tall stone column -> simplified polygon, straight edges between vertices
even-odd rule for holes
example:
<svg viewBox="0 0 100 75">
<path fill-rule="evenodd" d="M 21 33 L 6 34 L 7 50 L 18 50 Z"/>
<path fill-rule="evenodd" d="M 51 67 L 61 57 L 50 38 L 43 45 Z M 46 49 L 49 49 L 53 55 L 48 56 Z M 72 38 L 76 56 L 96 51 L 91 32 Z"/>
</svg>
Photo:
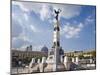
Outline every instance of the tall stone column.
<svg viewBox="0 0 100 75">
<path fill-rule="evenodd" d="M 61 11 L 59 8 L 57 11 L 55 9 L 54 11 L 56 15 L 54 19 L 55 19 L 54 27 L 53 34 L 53 44 L 52 48 L 53 48 L 51 52 L 51 54 L 52 56 L 50 57 L 53 57 L 48 59 L 53 60 L 53 63 L 51 60 L 50 62 L 47 66 L 44 71 L 46 72 L 57 71 L 64 71 L 65 69 L 65 67 L 63 63 L 61 63 L 61 55 L 63 55 L 61 51 L 60 42 L 60 26 L 58 18 L 59 14 Z M 63 57 L 62 60 L 63 62 Z"/>
<path fill-rule="evenodd" d="M 55 18 L 54 30 L 53 34 L 54 32 L 53 37 L 53 41 L 54 55 L 54 64 L 53 71 L 57 71 L 57 66 L 59 62 L 60 64 L 60 57 L 59 53 L 60 47 L 60 28 L 58 18 L 58 16 L 61 11 L 59 8 L 58 11 L 54 10 L 56 15 Z"/>
</svg>

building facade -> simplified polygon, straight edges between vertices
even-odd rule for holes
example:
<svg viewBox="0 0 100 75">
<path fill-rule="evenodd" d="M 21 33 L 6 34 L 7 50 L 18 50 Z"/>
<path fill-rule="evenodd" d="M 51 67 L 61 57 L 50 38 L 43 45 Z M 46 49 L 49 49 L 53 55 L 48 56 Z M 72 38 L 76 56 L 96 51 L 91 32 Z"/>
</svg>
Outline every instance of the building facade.
<svg viewBox="0 0 100 75">
<path fill-rule="evenodd" d="M 18 65 L 18 61 L 20 61 L 24 64 L 28 64 L 31 60 L 32 58 L 36 58 L 37 59 L 35 60 L 40 59 L 41 61 L 42 57 L 47 57 L 48 55 L 48 53 L 39 51 L 26 51 L 16 50 L 12 50 L 11 52 L 11 56 L 12 60 L 11 58 L 12 64 L 12 66 L 17 66 Z M 36 62 L 37 62 L 37 61 L 36 60 Z"/>
</svg>

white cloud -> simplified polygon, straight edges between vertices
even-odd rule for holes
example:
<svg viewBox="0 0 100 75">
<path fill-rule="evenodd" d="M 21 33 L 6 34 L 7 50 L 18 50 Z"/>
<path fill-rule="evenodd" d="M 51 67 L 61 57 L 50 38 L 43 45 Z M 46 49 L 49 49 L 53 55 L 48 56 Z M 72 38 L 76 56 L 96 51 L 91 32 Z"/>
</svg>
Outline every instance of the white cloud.
<svg viewBox="0 0 100 75">
<path fill-rule="evenodd" d="M 78 38 L 81 31 L 83 27 L 83 24 L 81 22 L 79 25 L 75 26 L 69 25 L 69 23 L 66 24 L 68 25 L 65 25 L 62 29 L 62 31 L 61 31 L 63 35 L 65 35 L 66 38 Z"/>
<path fill-rule="evenodd" d="M 29 41 L 27 37 L 17 36 L 19 37 L 13 37 L 12 40 L 12 48 L 21 48 L 23 46 L 31 43 L 30 40 Z"/>
<path fill-rule="evenodd" d="M 86 25 L 90 25 L 94 23 L 95 23 L 95 18 L 91 17 L 93 16 L 89 16 L 85 19 L 84 24 Z"/>
<path fill-rule="evenodd" d="M 38 30 L 34 25 L 30 25 L 30 29 L 34 32 L 39 32 L 39 28 Z"/>
<path fill-rule="evenodd" d="M 43 21 L 50 18 L 51 17 L 51 13 L 50 10 L 51 12 L 49 5 L 43 4 L 41 9 L 39 13 L 40 13 L 40 17 L 42 21 L 43 19 Z"/>
<path fill-rule="evenodd" d="M 60 4 L 54 4 L 53 7 L 55 9 L 61 9 L 62 10 L 60 16 L 61 17 L 65 17 L 63 18 L 69 19 L 74 17 L 80 15 L 81 10 L 81 6 L 75 5 L 66 5 L 62 4 L 64 5 Z"/>
<path fill-rule="evenodd" d="M 93 16 L 89 16 L 85 19 L 89 22 L 93 22 L 95 20 L 91 17 Z"/>
<path fill-rule="evenodd" d="M 41 9 L 42 9 L 41 6 L 42 8 L 44 4 L 42 3 L 38 3 L 34 2 L 36 3 L 30 2 L 24 2 L 12 1 L 12 5 L 18 5 L 23 11 L 24 12 L 28 12 L 33 11 L 37 14 L 39 14 Z"/>
<path fill-rule="evenodd" d="M 44 45 L 35 45 L 32 47 L 34 51 L 40 51 L 43 46 Z"/>
<path fill-rule="evenodd" d="M 20 31 L 18 35 L 18 36 L 11 38 L 13 39 L 13 43 L 11 44 L 14 44 L 18 48 L 20 44 L 20 48 L 21 46 L 22 48 L 26 46 L 25 45 L 29 44 L 33 41 L 30 40 L 33 40 L 29 38 L 29 34 L 30 35 L 34 34 L 29 32 L 40 32 L 41 30 L 36 27 L 38 26 L 36 25 L 38 24 L 32 22 L 32 20 L 30 20 L 30 16 L 27 14 L 30 13 L 32 11 L 37 15 L 39 16 L 42 21 L 47 20 L 49 20 L 51 24 L 53 22 L 53 18 L 52 20 L 51 17 L 53 14 L 51 14 L 55 12 L 51 11 L 55 8 L 53 7 L 57 7 L 61 9 L 62 11 L 60 15 L 62 17 L 67 18 L 65 19 L 69 19 L 71 18 L 79 15 L 80 13 L 81 7 L 76 6 L 74 7 L 70 5 L 69 7 L 69 5 L 67 6 L 52 4 L 51 5 L 42 3 L 38 3 L 26 2 L 17 2 L 13 1 L 13 5 L 18 5 L 21 10 L 17 10 L 21 13 L 17 13 L 12 11 L 13 14 L 12 15 L 13 19 L 16 20 L 15 23 L 17 22 L 19 24 L 15 24 L 19 26 L 20 27 L 16 27 L 14 26 L 17 31 L 18 31 L 21 26 L 21 30 L 23 31 Z M 66 38 L 80 37 L 79 36 L 79 32 L 81 31 L 82 27 L 81 23 L 80 25 L 76 27 L 72 26 L 69 26 L 70 24 L 70 22 L 68 26 L 68 24 L 67 22 L 67 26 L 64 26 L 63 31 L 64 35 L 65 33 Z M 34 49 L 38 48 L 37 51 L 39 48 L 39 51 L 41 47 L 44 47 L 40 45 L 37 46 L 37 44 L 34 48 L 33 46 Z M 14 32 L 14 34 L 18 33 L 18 32 Z M 36 24 L 35 26 L 34 24 L 35 24 Z"/>
<path fill-rule="evenodd" d="M 22 33 L 23 29 L 20 22 L 19 23 L 19 19 L 17 20 L 14 18 L 12 18 L 12 37 L 17 37 L 21 34 L 19 33 Z"/>
<path fill-rule="evenodd" d="M 28 14 L 24 13 L 23 15 L 26 21 L 30 20 L 29 19 Z"/>
<path fill-rule="evenodd" d="M 23 31 L 16 37 L 12 37 L 13 40 L 18 40 L 19 39 L 25 41 L 31 42 L 31 41 L 27 35 L 26 36 L 25 31 Z"/>
<path fill-rule="evenodd" d="M 21 3 L 23 2 L 12 1 L 13 6 L 14 5 L 16 5 L 20 6 L 21 9 L 26 12 L 29 11 L 26 7 L 25 9 L 25 6 Z"/>
<path fill-rule="evenodd" d="M 14 9 L 16 10 L 12 10 L 12 48 L 18 48 L 25 45 L 32 43 L 32 38 L 30 37 L 33 36 L 33 34 L 40 31 L 41 30 L 37 28 L 36 25 L 32 25 L 35 24 L 37 24 L 32 21 L 31 20 L 31 19 L 29 15 L 29 11 L 32 11 L 30 10 L 34 8 L 27 9 L 29 8 L 25 5 L 27 5 L 27 1 L 26 3 L 23 2 L 17 2 L 13 1 L 13 5 L 15 5 L 20 6 L 17 8 Z M 30 6 L 30 7 L 34 7 L 32 6 L 34 5 Z M 12 7 L 14 8 L 15 6 Z M 22 4 L 24 3 L 24 5 Z M 28 35 L 32 35 L 30 36 Z M 18 12 L 20 13 L 17 13 Z"/>
<path fill-rule="evenodd" d="M 66 5 L 62 4 L 64 5 L 60 4 L 51 4 L 43 3 L 39 3 L 25 2 L 17 2 L 13 1 L 14 6 L 15 5 L 19 5 L 22 10 L 26 12 L 33 11 L 37 14 L 40 15 L 40 19 L 43 21 L 46 20 L 51 17 L 54 12 L 51 10 L 56 9 L 61 9 L 62 10 L 60 16 L 61 17 L 65 17 L 63 18 L 69 19 L 74 17 L 80 15 L 81 10 L 81 6 L 75 5 Z"/>
<path fill-rule="evenodd" d="M 26 49 L 29 45 L 30 44 L 26 44 L 22 45 L 19 49 L 25 51 Z"/>
<path fill-rule="evenodd" d="M 43 21 L 49 18 L 50 18 L 51 14 L 50 6 L 47 4 L 39 3 L 25 2 L 16 2 L 14 0 L 12 4 L 14 5 L 18 5 L 24 12 L 28 12 L 33 11 L 41 17 L 39 18 Z M 27 20 L 27 15 L 26 14 L 24 15 Z"/>
<path fill-rule="evenodd" d="M 29 38 L 26 36 L 24 30 L 23 33 L 20 34 L 17 38 L 22 40 L 31 42 Z"/>
<path fill-rule="evenodd" d="M 83 28 L 83 24 L 81 23 L 79 23 L 78 28 Z"/>
</svg>

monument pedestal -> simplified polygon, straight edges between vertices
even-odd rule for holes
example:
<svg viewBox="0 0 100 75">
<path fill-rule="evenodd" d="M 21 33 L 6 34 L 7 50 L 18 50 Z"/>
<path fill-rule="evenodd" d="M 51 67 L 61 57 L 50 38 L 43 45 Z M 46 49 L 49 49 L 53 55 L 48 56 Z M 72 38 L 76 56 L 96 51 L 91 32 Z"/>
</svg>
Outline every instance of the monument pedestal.
<svg viewBox="0 0 100 75">
<path fill-rule="evenodd" d="M 53 69 L 55 64 L 54 63 L 49 63 L 49 65 L 48 63 L 46 68 L 45 66 L 44 72 L 53 72 L 54 70 Z M 55 71 L 65 71 L 66 70 L 64 64 L 62 63 L 58 63 L 60 64 L 56 64 L 57 65 L 56 68 L 57 70 Z"/>
</svg>

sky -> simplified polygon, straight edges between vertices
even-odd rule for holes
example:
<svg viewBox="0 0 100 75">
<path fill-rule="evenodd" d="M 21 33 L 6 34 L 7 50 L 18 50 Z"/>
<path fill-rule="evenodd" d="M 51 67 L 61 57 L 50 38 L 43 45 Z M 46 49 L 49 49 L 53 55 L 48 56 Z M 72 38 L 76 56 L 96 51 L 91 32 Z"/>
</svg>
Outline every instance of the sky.
<svg viewBox="0 0 100 75">
<path fill-rule="evenodd" d="M 53 29 L 55 21 L 54 19 L 55 15 L 54 13 L 54 9 L 61 9 L 61 13 L 59 15 L 60 33 L 60 44 L 62 48 L 66 51 L 83 50 L 95 49 L 96 39 L 95 34 L 96 36 L 96 7 L 94 6 L 79 5 L 63 4 L 44 3 L 29 2 L 13 1 L 12 1 L 12 23 L 11 27 L 12 47 L 13 48 L 24 50 L 27 46 L 32 45 L 33 48 L 33 52 L 35 50 L 39 51 L 44 46 L 48 47 L 48 49 L 52 49 L 51 48 L 53 44 Z"/>
</svg>

